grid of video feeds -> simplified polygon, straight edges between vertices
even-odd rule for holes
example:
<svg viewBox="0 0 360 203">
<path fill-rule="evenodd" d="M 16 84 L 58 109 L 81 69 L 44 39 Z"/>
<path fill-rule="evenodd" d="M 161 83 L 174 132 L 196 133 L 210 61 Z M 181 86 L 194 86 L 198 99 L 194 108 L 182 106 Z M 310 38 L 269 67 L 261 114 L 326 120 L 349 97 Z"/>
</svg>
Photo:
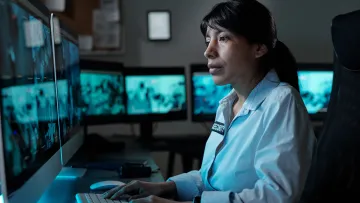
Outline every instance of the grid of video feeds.
<svg viewBox="0 0 360 203">
<path fill-rule="evenodd" d="M 59 147 L 59 141 L 56 128 L 57 115 L 55 103 L 55 87 L 53 75 L 53 71 L 50 29 L 40 21 L 32 16 L 20 7 L 12 2 L 7 5 L 0 6 L 0 16 L 2 27 L 11 29 L 2 29 L 0 39 L 0 60 L 2 75 L 1 81 L 2 107 L 2 134 L 4 141 L 4 145 L 7 176 L 10 188 L 12 184 L 16 184 L 16 178 L 20 176 L 25 172 L 33 171 L 42 164 L 43 157 L 48 151 Z"/>
<path fill-rule="evenodd" d="M 126 111 L 123 99 L 124 92 L 124 88 L 123 75 L 118 73 L 92 72 L 81 72 L 81 85 L 82 99 L 84 103 L 83 111 L 86 115 L 90 116 L 105 115 L 112 115 L 125 114 Z"/>
<path fill-rule="evenodd" d="M 144 114 L 163 114 L 175 111 L 181 111 L 186 110 L 186 92 L 185 75 L 156 75 L 138 76 L 132 75 L 134 76 L 126 76 L 125 80 L 127 99 L 127 111 L 129 115 Z"/>
<path fill-rule="evenodd" d="M 298 71 L 300 91 L 301 96 L 305 104 L 309 114 L 315 114 L 319 112 L 326 112 L 328 107 L 329 102 L 332 89 L 333 77 L 333 71 Z"/>
<path fill-rule="evenodd" d="M 232 89 L 231 85 L 219 86 L 215 84 L 210 74 L 203 72 L 195 72 L 192 77 L 193 87 L 193 100 L 194 110 L 193 115 L 210 114 L 216 114 L 217 109 L 219 104 L 219 101 L 227 95 Z"/>
</svg>

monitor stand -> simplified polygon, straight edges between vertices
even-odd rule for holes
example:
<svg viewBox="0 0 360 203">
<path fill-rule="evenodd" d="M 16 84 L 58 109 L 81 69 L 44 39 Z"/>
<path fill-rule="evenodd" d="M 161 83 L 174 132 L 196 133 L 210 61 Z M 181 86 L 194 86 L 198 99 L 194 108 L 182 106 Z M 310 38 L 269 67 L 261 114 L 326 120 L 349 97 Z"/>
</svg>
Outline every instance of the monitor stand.
<svg viewBox="0 0 360 203">
<path fill-rule="evenodd" d="M 85 168 L 77 168 L 67 167 L 63 167 L 59 174 L 58 173 L 57 179 L 74 179 L 83 177 L 87 171 L 87 169 Z"/>
<path fill-rule="evenodd" d="M 145 142 L 153 140 L 153 123 L 151 122 L 141 122 L 140 125 L 140 141 Z"/>
<path fill-rule="evenodd" d="M 84 129 L 83 128 L 84 135 L 82 136 L 78 135 L 78 136 L 68 141 L 65 145 L 60 148 L 61 158 L 62 169 L 56 178 L 57 179 L 74 179 L 83 177 L 87 171 L 87 169 L 85 168 L 75 168 L 70 166 L 65 166 L 64 162 L 64 151 L 63 153 L 64 148 L 66 148 L 65 151 L 69 152 L 70 146 L 72 150 L 72 146 L 82 146 L 84 142 L 84 138 L 87 134 L 87 125 L 83 125 Z M 74 151 L 70 154 L 73 154 L 69 157 L 72 157 L 76 152 L 77 151 Z M 69 156 L 70 155 L 65 155 L 65 156 Z M 79 138 L 83 137 L 82 138 L 82 139 Z"/>
</svg>

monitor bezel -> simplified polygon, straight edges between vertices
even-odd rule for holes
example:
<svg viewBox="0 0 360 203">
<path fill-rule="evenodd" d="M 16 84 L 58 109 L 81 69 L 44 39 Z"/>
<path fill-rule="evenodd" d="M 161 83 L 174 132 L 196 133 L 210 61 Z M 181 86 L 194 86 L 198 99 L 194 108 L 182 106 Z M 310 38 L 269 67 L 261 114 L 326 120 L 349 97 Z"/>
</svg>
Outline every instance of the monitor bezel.
<svg viewBox="0 0 360 203">
<path fill-rule="evenodd" d="M 195 97 L 194 95 L 195 89 L 193 81 L 193 77 L 195 73 L 208 73 L 210 76 L 209 70 L 207 66 L 207 64 L 191 64 L 190 67 L 190 80 L 191 87 L 188 89 L 190 89 L 191 107 L 191 121 L 194 122 L 211 122 L 215 121 L 216 115 L 216 113 L 212 114 L 204 114 L 198 115 L 194 114 L 195 108 Z"/>
<path fill-rule="evenodd" d="M 151 122 L 174 121 L 178 121 L 187 120 L 187 108 L 181 111 L 176 112 L 172 112 L 165 114 L 153 114 L 131 115 L 128 112 L 128 99 L 126 91 L 126 76 L 157 75 L 184 75 L 185 91 L 185 100 L 186 104 L 188 103 L 187 88 L 186 89 L 187 79 L 185 69 L 185 67 L 177 66 L 173 67 L 126 67 L 124 70 L 125 76 L 124 80 L 125 84 L 125 102 L 127 118 L 127 122 L 132 123 L 147 122 Z"/>
<path fill-rule="evenodd" d="M 333 64 L 331 63 L 299 63 L 297 65 L 298 69 L 298 73 L 300 71 L 334 71 Z M 310 119 L 313 121 L 324 121 L 325 117 L 326 119 L 327 112 L 317 112 L 319 113 L 311 114 L 309 112 Z"/>
<path fill-rule="evenodd" d="M 124 100 L 125 111 L 122 115 L 122 113 L 114 115 L 93 115 L 89 116 L 84 113 L 84 125 L 102 125 L 118 123 L 122 123 L 127 121 L 127 112 L 125 92 L 125 82 L 124 67 L 123 63 L 117 62 L 107 62 L 88 60 L 80 60 L 80 67 L 81 73 L 100 73 L 122 75 L 123 79 L 122 85 L 124 89 L 124 92 L 122 93 L 122 97 Z"/>
<path fill-rule="evenodd" d="M 16 183 L 12 185 L 9 185 L 9 181 L 6 175 L 5 163 L 6 163 L 3 150 L 4 150 L 3 136 L 1 131 L 1 155 L 3 171 L 2 177 L 6 180 L 2 185 L 2 188 L 5 202 L 9 200 L 14 203 L 27 201 L 34 202 L 38 200 L 47 187 L 54 179 L 61 169 L 59 151 L 60 143 L 55 143 L 55 145 L 43 154 L 42 161 L 31 171 L 16 177 Z M 48 27 L 51 35 L 50 18 L 50 12 L 39 0 L 12 0 L 5 2 L 7 7 L 8 5 L 14 3 L 20 7 L 25 10 L 34 17 L 40 20 L 44 25 Z M 22 85 L 33 84 L 29 82 L 23 77 L 20 82 L 15 83 L 20 86 Z M 2 81 L 2 85 L 11 86 L 13 82 Z M 37 187 L 34 187 L 35 183 Z"/>
</svg>

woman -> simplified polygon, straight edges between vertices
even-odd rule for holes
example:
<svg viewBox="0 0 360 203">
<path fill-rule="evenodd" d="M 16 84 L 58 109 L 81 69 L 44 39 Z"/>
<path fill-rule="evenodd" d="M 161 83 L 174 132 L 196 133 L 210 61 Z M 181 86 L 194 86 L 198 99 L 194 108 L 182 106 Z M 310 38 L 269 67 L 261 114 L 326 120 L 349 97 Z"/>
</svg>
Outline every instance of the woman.
<svg viewBox="0 0 360 203">
<path fill-rule="evenodd" d="M 288 203 L 297 202 L 301 195 L 310 165 L 316 141 L 305 106 L 299 94 L 295 59 L 285 45 L 277 40 L 275 23 L 268 9 L 255 0 L 233 0 L 216 5 L 209 14 L 205 16 L 201 25 L 201 30 L 204 35 L 207 48 L 204 54 L 208 60 L 209 71 L 217 85 L 231 84 L 233 88 L 229 95 L 221 100 L 211 134 L 207 142 L 202 165 L 200 171 L 193 171 L 173 177 L 164 183 L 152 183 L 135 181 L 121 188 L 116 188 L 104 194 L 104 198 L 116 198 L 130 196 L 133 202 L 173 203 L 177 201 L 184 202 L 219 203 L 241 202 L 248 203 L 252 202 L 261 203 Z M 175 198 L 176 201 L 159 197 Z"/>
</svg>

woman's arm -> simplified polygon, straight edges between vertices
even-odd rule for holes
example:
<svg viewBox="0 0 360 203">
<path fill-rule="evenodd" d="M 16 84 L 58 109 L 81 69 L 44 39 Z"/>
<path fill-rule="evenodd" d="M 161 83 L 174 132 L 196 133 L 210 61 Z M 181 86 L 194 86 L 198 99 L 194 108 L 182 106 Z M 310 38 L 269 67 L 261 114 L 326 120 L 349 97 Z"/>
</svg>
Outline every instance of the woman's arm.
<svg viewBox="0 0 360 203">
<path fill-rule="evenodd" d="M 190 172 L 182 174 L 169 178 L 168 181 L 172 181 L 175 183 L 177 195 L 177 199 L 180 201 L 192 201 L 194 197 L 200 195 L 203 191 L 203 183 L 202 178 L 200 174 L 200 171 L 195 170 Z"/>
<path fill-rule="evenodd" d="M 257 146 L 254 163 L 258 179 L 253 188 L 245 189 L 239 193 L 235 193 L 228 191 L 223 192 L 219 191 L 204 191 L 202 194 L 201 203 L 231 203 L 235 202 L 248 203 L 291 203 L 298 202 L 303 190 L 311 162 L 316 140 L 311 126 L 307 112 L 304 106 L 295 101 L 296 96 L 289 93 L 279 98 L 278 102 L 274 102 L 266 113 L 266 118 L 264 121 L 264 133 Z"/>
</svg>

